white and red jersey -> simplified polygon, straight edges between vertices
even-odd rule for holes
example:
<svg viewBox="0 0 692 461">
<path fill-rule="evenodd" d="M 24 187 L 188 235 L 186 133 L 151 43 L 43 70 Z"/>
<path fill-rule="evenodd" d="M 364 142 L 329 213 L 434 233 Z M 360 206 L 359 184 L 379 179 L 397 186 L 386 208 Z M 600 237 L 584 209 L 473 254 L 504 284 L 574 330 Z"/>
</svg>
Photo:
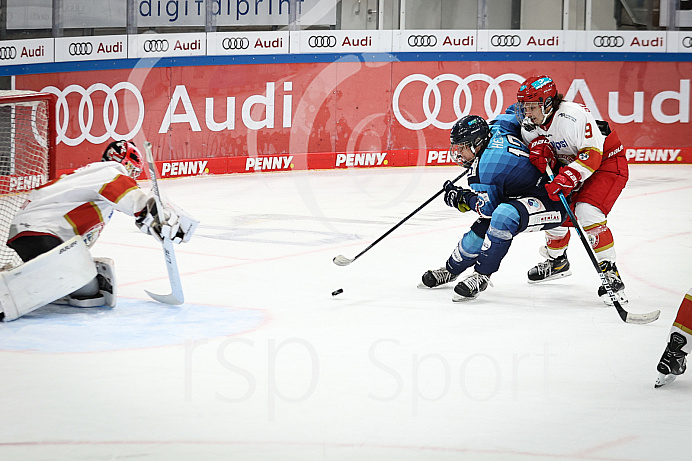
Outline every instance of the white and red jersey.
<svg viewBox="0 0 692 461">
<path fill-rule="evenodd" d="M 30 192 L 25 203 L 15 216 L 11 224 L 9 236 L 10 241 L 18 236 L 54 234 L 65 242 L 76 235 L 81 235 L 88 247 L 94 244 L 103 227 L 110 221 L 114 209 L 135 217 L 143 209 L 147 200 L 147 196 L 127 173 L 124 166 L 116 162 L 99 162 L 90 164 L 71 173 L 49 182 Z"/>
<path fill-rule="evenodd" d="M 533 131 L 528 131 L 522 128 L 522 136 L 527 144 L 537 137 L 542 135 L 548 139 L 553 148 L 557 159 L 561 164 L 570 166 L 580 174 L 583 183 L 592 173 L 600 167 L 603 157 L 605 137 L 601 132 L 591 112 L 583 105 L 577 103 L 562 101 L 548 124 L 537 126 Z"/>
</svg>

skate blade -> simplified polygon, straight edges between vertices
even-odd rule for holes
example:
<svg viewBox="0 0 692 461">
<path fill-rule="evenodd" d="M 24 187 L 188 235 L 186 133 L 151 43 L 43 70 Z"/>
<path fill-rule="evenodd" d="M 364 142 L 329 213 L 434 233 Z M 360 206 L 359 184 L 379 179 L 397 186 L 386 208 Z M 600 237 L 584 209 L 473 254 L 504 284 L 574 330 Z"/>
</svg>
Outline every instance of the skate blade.
<svg viewBox="0 0 692 461">
<path fill-rule="evenodd" d="M 541 280 L 528 280 L 528 283 L 533 284 L 537 283 L 541 283 L 557 279 L 566 277 L 572 275 L 571 269 L 567 271 L 552 275 L 551 276 Z"/>
<path fill-rule="evenodd" d="M 456 294 L 453 296 L 452 301 L 455 302 L 464 302 L 472 300 L 478 298 L 478 297 L 480 293 L 476 295 L 471 297 L 467 297 Z"/>
<path fill-rule="evenodd" d="M 659 373 L 659 375 L 656 380 L 654 387 L 659 388 L 667 384 L 671 383 L 676 379 L 676 375 L 671 374 L 667 375 L 665 375 L 661 373 Z"/>
<path fill-rule="evenodd" d="M 447 283 L 435 286 L 436 287 L 429 287 L 422 282 L 418 282 L 420 283 L 416 287 L 420 289 L 433 290 L 449 286 L 449 283 Z"/>
</svg>

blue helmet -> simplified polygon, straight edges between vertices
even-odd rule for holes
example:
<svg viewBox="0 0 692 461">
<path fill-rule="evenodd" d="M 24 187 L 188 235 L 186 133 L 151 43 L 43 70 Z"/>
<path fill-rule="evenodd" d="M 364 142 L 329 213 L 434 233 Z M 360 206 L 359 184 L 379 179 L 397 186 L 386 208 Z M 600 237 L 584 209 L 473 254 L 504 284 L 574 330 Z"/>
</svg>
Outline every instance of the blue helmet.
<svg viewBox="0 0 692 461">
<path fill-rule="evenodd" d="M 455 162 L 465 167 L 470 167 L 474 159 L 467 160 L 462 159 L 459 155 L 462 147 L 468 147 L 474 155 L 474 158 L 480 157 L 483 151 L 487 146 L 492 136 L 489 126 L 483 118 L 475 115 L 468 115 L 458 120 L 451 129 L 450 136 L 451 145 L 450 152 Z"/>
</svg>

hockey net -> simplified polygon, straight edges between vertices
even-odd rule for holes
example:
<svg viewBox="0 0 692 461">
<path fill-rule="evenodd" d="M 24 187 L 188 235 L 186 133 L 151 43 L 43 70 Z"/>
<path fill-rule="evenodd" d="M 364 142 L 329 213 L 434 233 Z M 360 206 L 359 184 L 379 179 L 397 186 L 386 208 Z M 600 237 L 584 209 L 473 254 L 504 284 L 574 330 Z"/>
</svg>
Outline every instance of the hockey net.
<svg viewBox="0 0 692 461">
<path fill-rule="evenodd" d="M 0 270 L 8 270 L 21 264 L 21 260 L 15 252 L 6 245 L 12 219 L 25 201 L 30 191 L 54 178 L 56 174 L 54 149 L 55 131 L 55 97 L 49 94 L 26 91 L 8 90 L 0 90 Z"/>
</svg>

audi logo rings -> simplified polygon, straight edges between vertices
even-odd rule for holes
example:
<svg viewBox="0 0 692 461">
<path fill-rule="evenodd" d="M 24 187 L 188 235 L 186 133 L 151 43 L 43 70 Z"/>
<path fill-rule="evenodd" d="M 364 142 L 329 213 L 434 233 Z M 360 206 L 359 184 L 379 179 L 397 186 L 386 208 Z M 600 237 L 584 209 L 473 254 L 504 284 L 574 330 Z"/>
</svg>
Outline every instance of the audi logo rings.
<svg viewBox="0 0 692 461">
<path fill-rule="evenodd" d="M 434 47 L 437 43 L 437 37 L 433 35 L 412 35 L 408 37 L 408 45 L 411 47 Z"/>
<path fill-rule="evenodd" d="M 102 144 L 110 138 L 117 139 L 132 139 L 141 129 L 144 119 L 144 101 L 138 88 L 133 83 L 125 81 L 115 84 L 112 88 L 102 83 L 94 83 L 86 89 L 76 84 L 69 85 L 63 91 L 51 85 L 40 90 L 57 96 L 56 113 L 56 121 L 57 143 L 63 142 L 69 146 L 76 146 L 86 140 L 94 144 Z M 102 134 L 93 135 L 95 109 L 92 94 L 102 91 L 106 96 L 103 103 L 102 122 L 97 122 L 96 126 L 104 126 L 106 131 Z M 121 91 L 130 91 L 137 102 L 137 111 L 135 115 L 134 106 L 129 106 L 127 111 L 121 110 L 116 94 Z M 67 137 L 68 124 L 75 119 L 78 121 L 80 134 L 74 138 Z M 70 104 L 68 104 L 67 97 L 74 93 L 81 96 L 79 104 L 73 103 L 71 109 L 77 109 L 77 114 L 70 114 Z M 122 135 L 116 131 L 117 126 L 132 128 L 130 132 Z M 97 101 L 103 99 L 98 97 Z"/>
<path fill-rule="evenodd" d="M 516 47 L 521 44 L 521 38 L 517 35 L 492 35 L 490 42 L 492 46 L 505 46 Z"/>
<path fill-rule="evenodd" d="M 71 43 L 68 48 L 69 55 L 75 56 L 86 55 L 90 55 L 93 51 L 93 44 L 89 42 L 80 42 L 76 43 Z"/>
<path fill-rule="evenodd" d="M 692 46 L 692 37 L 690 36 L 684 36 L 681 43 L 683 47 L 687 48 L 691 48 Z"/>
<path fill-rule="evenodd" d="M 473 103 L 473 98 L 469 83 L 477 81 L 489 84 L 484 96 L 484 105 L 488 120 L 492 119 L 504 111 L 505 104 L 500 84 L 507 81 L 522 83 L 525 79 L 521 75 L 509 73 L 494 77 L 478 73 L 463 78 L 455 74 L 442 74 L 433 78 L 423 74 L 412 74 L 406 77 L 397 85 L 392 97 L 393 111 L 396 118 L 402 126 L 411 130 L 418 130 L 426 128 L 432 125 L 437 128 L 449 130 L 459 118 L 469 114 Z M 422 93 L 421 106 L 426 119 L 417 123 L 410 120 L 410 112 L 406 111 L 406 118 L 400 106 L 401 96 L 405 87 L 411 82 L 421 82 L 426 85 L 425 89 Z M 455 82 L 457 86 L 451 99 L 456 119 L 447 122 L 438 120 L 443 101 L 449 101 L 448 97 L 443 98 L 440 88 L 442 82 Z M 465 106 L 461 108 L 461 98 L 463 92 Z M 412 99 L 409 94 L 404 98 L 407 103 Z M 491 106 L 494 100 L 495 106 Z M 431 105 L 431 96 L 433 100 Z"/>
<path fill-rule="evenodd" d="M 329 36 L 325 36 L 313 35 L 308 38 L 308 45 L 312 48 L 320 48 L 335 47 L 337 42 L 336 37 L 331 35 Z"/>
<path fill-rule="evenodd" d="M 4 47 L 0 47 L 0 60 L 6 60 L 15 59 L 17 55 L 17 51 L 15 47 L 13 46 L 6 46 Z"/>
<path fill-rule="evenodd" d="M 222 43 L 222 47 L 226 50 L 246 49 L 249 48 L 250 43 L 248 38 L 244 37 L 228 37 L 223 39 Z"/>
<path fill-rule="evenodd" d="M 143 50 L 146 52 L 166 52 L 169 48 L 169 44 L 168 40 L 164 39 L 157 39 L 155 40 L 148 40 L 144 41 L 143 46 Z"/>
<path fill-rule="evenodd" d="M 593 40 L 594 47 L 624 47 L 624 38 L 621 36 L 595 36 Z"/>
</svg>

